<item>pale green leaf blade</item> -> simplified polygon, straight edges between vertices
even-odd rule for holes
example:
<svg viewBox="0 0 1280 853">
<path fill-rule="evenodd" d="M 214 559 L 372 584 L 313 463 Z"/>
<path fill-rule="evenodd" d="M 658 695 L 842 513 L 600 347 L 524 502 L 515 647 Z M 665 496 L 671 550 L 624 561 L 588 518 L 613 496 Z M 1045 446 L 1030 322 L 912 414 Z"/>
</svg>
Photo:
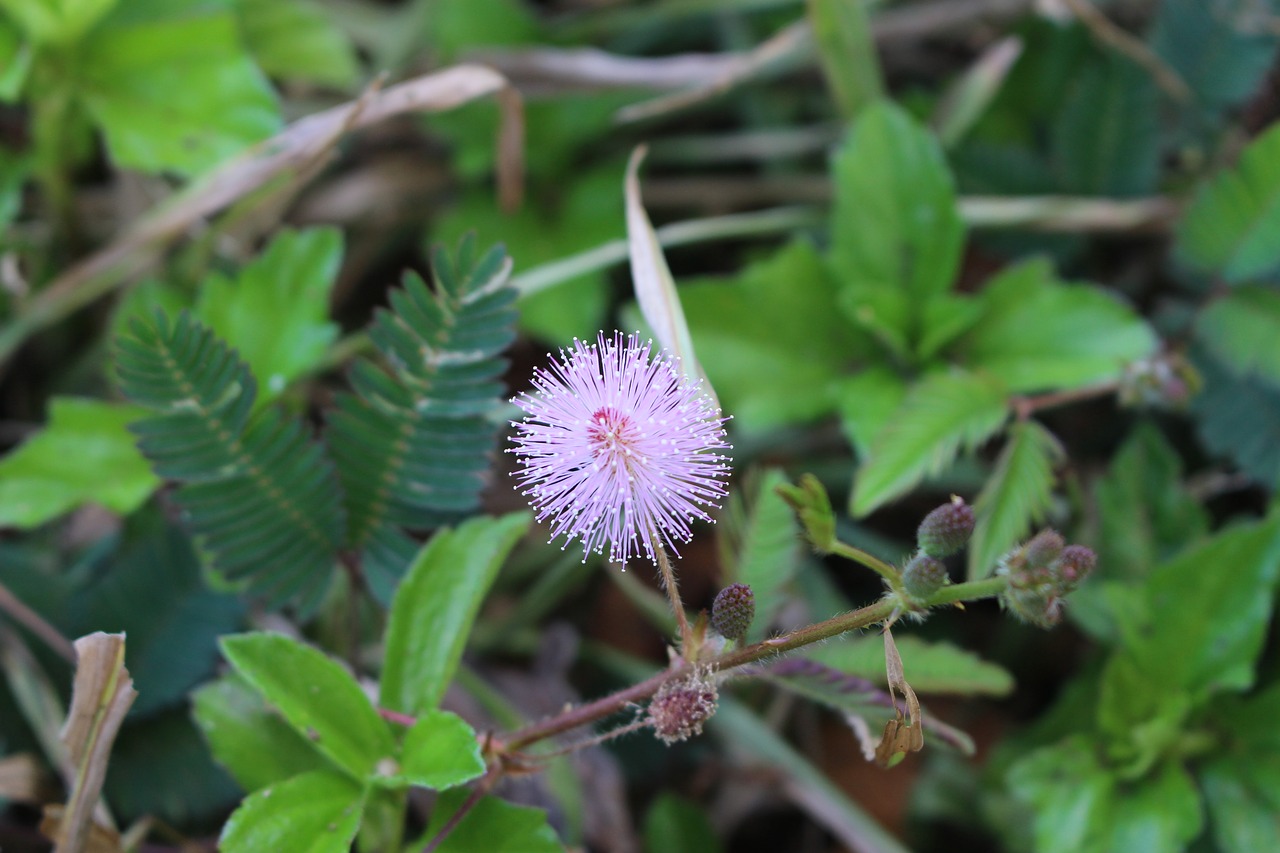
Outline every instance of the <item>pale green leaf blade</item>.
<svg viewBox="0 0 1280 853">
<path fill-rule="evenodd" d="M 280 119 L 273 90 L 242 48 L 231 9 L 191 1 L 134 0 L 115 9 L 85 40 L 80 57 L 81 98 L 104 133 L 113 160 L 120 166 L 152 171 L 173 171 L 190 176 L 208 169 L 280 129 Z"/>
<path fill-rule="evenodd" d="M 338 326 L 328 321 L 330 293 L 342 258 L 342 237 L 335 228 L 318 228 L 301 231 L 281 230 L 261 254 L 239 272 L 234 281 L 215 274 L 203 285 L 195 313 L 246 360 L 261 389 L 258 407 L 279 394 L 290 382 L 315 368 L 338 335 Z"/>
<path fill-rule="evenodd" d="M 1280 385 L 1280 291 L 1269 287 L 1245 286 L 1233 290 L 1210 304 L 1198 314 L 1196 321 L 1196 335 L 1219 360 L 1241 376 L 1256 375 Z"/>
<path fill-rule="evenodd" d="M 1064 451 L 1055 437 L 1036 421 L 1021 421 L 1009 428 L 1007 441 L 988 480 L 975 502 L 976 527 L 969 547 L 968 578 L 973 580 L 989 574 L 1001 555 L 1030 532 L 1032 525 L 1042 520 L 1049 506 L 1054 479 L 1053 468 L 1064 459 Z"/>
<path fill-rule="evenodd" d="M 871 366 L 844 380 L 839 387 L 839 405 L 842 429 L 861 459 L 868 459 L 881 432 L 891 421 L 907 395 L 908 387 L 901 375 L 887 367 Z"/>
<path fill-rule="evenodd" d="M 193 715 L 214 757 L 247 793 L 300 774 L 333 766 L 312 744 L 269 708 L 260 694 L 238 675 L 230 674 L 198 689 L 193 695 Z"/>
<path fill-rule="evenodd" d="M 525 511 L 496 518 L 473 517 L 454 529 L 440 529 L 417 555 L 395 594 L 385 637 L 385 661 L 380 688 L 381 704 L 390 709 L 415 715 L 435 708 L 453 676 L 464 649 L 476 614 L 504 559 L 529 526 L 531 518 Z"/>
<path fill-rule="evenodd" d="M 1235 167 L 1225 170 L 1200 188 L 1179 225 L 1176 244 L 1177 254 L 1186 262 L 1204 271 L 1221 275 L 1227 282 L 1236 284 L 1274 272 L 1280 265 L 1280 243 L 1275 236 L 1280 230 L 1280 126 L 1279 122 L 1253 141 L 1244 151 Z"/>
<path fill-rule="evenodd" d="M 348 853 L 360 823 L 365 795 L 364 789 L 354 781 L 334 771 L 314 771 L 274 784 L 247 797 L 226 823 L 219 841 L 219 849 L 227 853 L 262 853 L 266 851 L 289 851 L 293 853 Z"/>
<path fill-rule="evenodd" d="M 338 663 L 314 648 L 279 634 L 250 633 L 226 637 L 221 642 L 224 654 L 233 667 L 277 709 L 293 729 L 314 744 L 316 748 L 354 778 L 361 780 L 373 774 L 380 761 L 393 755 L 394 745 L 389 729 L 354 678 Z"/>
<path fill-rule="evenodd" d="M 28 528 L 40 525 L 84 504 L 96 503 L 124 516 L 139 507 L 160 484 L 125 426 L 146 414 L 143 408 L 130 405 L 62 396 L 51 400 L 48 425 L 0 460 L 0 527 L 14 526 Z"/>
<path fill-rule="evenodd" d="M 1000 696 L 1008 695 L 1013 687 L 1012 676 L 1000 666 L 947 642 L 931 642 L 909 635 L 895 639 L 908 681 L 919 693 Z M 886 668 L 883 644 L 878 636 L 867 635 L 839 639 L 807 650 L 806 656 L 836 670 L 865 679 L 876 684 L 885 684 Z"/>
<path fill-rule="evenodd" d="M 262 69 L 274 77 L 287 80 L 300 80 L 340 87 L 349 87 L 357 81 L 359 69 L 353 46 L 340 29 L 329 19 L 321 6 L 309 0 L 238 0 L 236 7 L 246 45 Z"/>
<path fill-rule="evenodd" d="M 475 731 L 462 719 L 451 713 L 440 711 L 431 711 L 421 715 L 405 735 L 398 778 L 410 784 L 441 790 L 457 786 L 481 775 L 486 770 Z"/>
<path fill-rule="evenodd" d="M 952 372 L 933 374 L 917 383 L 879 436 L 868 459 L 856 476 L 851 511 L 856 516 L 863 516 L 889 501 L 904 494 L 928 475 L 939 473 L 950 465 L 961 448 L 972 448 L 994 434 L 1004 424 L 1007 414 L 1006 390 L 1000 382 L 975 374 Z"/>
</svg>

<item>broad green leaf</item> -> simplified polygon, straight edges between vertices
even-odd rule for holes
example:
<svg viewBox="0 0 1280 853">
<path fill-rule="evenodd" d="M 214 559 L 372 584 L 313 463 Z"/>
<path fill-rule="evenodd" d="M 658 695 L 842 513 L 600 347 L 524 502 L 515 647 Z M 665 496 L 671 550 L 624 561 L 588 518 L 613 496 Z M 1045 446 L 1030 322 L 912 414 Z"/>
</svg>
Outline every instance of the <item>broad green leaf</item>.
<svg viewBox="0 0 1280 853">
<path fill-rule="evenodd" d="M 77 635 L 97 630 L 127 633 L 128 639 L 125 661 L 140 693 L 130 714 L 142 716 L 183 701 L 188 691 L 209 676 L 218 659 L 217 638 L 239 629 L 245 608 L 236 597 L 210 589 L 205 583 L 197 557 L 186 536 L 170 524 L 156 523 L 127 538 L 124 545 L 95 580 L 79 590 L 71 605 Z M 135 524 L 127 530 L 132 535 L 143 525 Z"/>
<path fill-rule="evenodd" d="M 170 170 L 189 176 L 208 169 L 279 129 L 280 120 L 273 91 L 241 46 L 233 14 L 227 6 L 192 0 L 131 0 L 111 12 L 83 43 L 78 80 L 80 97 L 104 133 L 113 160 L 121 166 L 155 172 Z"/>
<path fill-rule="evenodd" d="M 1224 171 L 1199 188 L 1179 225 L 1176 241 L 1177 253 L 1186 262 L 1204 271 L 1220 275 L 1229 283 L 1237 284 L 1272 273 L 1280 266 L 1280 242 L 1274 238 L 1280 231 L 1280 126 L 1278 122 L 1255 140 L 1244 151 L 1235 167 Z"/>
<path fill-rule="evenodd" d="M 492 796 L 486 796 L 475 805 L 434 849 L 438 853 L 550 853 L 563 853 L 565 847 L 547 821 L 546 813 L 538 808 L 516 805 Z M 437 801 L 425 838 L 434 838 L 470 795 L 465 789 L 443 793 Z M 411 849 L 422 849 L 422 845 L 416 843 Z"/>
<path fill-rule="evenodd" d="M 1193 362 L 1203 381 L 1203 388 L 1190 402 L 1201 442 L 1212 454 L 1229 459 L 1246 474 L 1263 484 L 1274 485 L 1280 478 L 1280 388 L 1257 377 L 1240 377 L 1198 346 L 1193 351 Z"/>
<path fill-rule="evenodd" d="M 957 371 L 930 375 L 917 383 L 877 438 L 870 456 L 857 474 L 851 509 L 854 516 L 863 516 L 889 501 L 906 493 L 925 476 L 938 473 L 950 465 L 961 448 L 971 449 L 994 434 L 1004 424 L 1007 414 L 1006 391 L 1002 384 L 989 378 Z"/>
<path fill-rule="evenodd" d="M 810 421 L 833 412 L 835 401 L 832 392 L 852 360 L 870 353 L 869 342 L 850 327 L 837 308 L 835 281 L 810 243 L 797 240 L 767 259 L 751 265 L 732 279 L 681 285 L 680 296 L 704 368 L 726 410 L 733 413 L 735 428 L 751 431 Z"/>
<path fill-rule="evenodd" d="M 1260 522 L 1233 527 L 1183 552 L 1154 571 L 1146 584 L 1147 624 L 1125 626 L 1126 644 L 1135 661 L 1154 683 L 1183 687 L 1198 698 L 1220 690 L 1242 690 L 1254 683 L 1253 662 L 1261 650 L 1272 608 L 1276 580 L 1280 573 L 1280 518 L 1271 518 Z"/>
<path fill-rule="evenodd" d="M 201 730 L 215 759 L 228 770 L 244 791 L 252 792 L 302 773 L 334 767 L 304 735 L 297 732 L 275 711 L 268 707 L 261 694 L 238 675 L 230 674 L 199 688 L 193 695 L 193 718 Z"/>
<path fill-rule="evenodd" d="M 1036 421 L 1020 421 L 1008 429 L 1008 441 L 998 457 L 995 467 L 975 502 L 976 524 L 968 555 L 968 579 L 973 580 L 989 574 L 1001 555 L 1029 533 L 1032 525 L 1042 520 L 1049 506 L 1054 480 L 1053 469 L 1064 457 L 1064 451 L 1056 438 Z"/>
<path fill-rule="evenodd" d="M 474 619 L 504 559 L 530 525 L 530 514 L 521 511 L 497 518 L 475 517 L 452 529 L 440 529 L 416 556 L 393 600 L 385 637 L 384 666 L 380 687 L 381 705 L 393 710 L 416 715 L 434 709 L 450 683 L 468 639 Z"/>
<path fill-rule="evenodd" d="M 906 382 L 897 372 L 886 367 L 871 366 L 841 381 L 838 393 L 841 425 L 860 458 L 864 460 L 869 457 L 878 437 L 902 404 L 908 390 Z"/>
<path fill-rule="evenodd" d="M 1280 291 L 1269 287 L 1246 286 L 1235 289 L 1213 302 L 1197 315 L 1196 333 L 1201 342 L 1225 365 L 1239 375 L 1257 375 L 1280 386 Z"/>
<path fill-rule="evenodd" d="M 421 715 L 405 735 L 398 778 L 410 784 L 441 790 L 457 786 L 481 775 L 486 770 L 475 731 L 462 719 L 451 713 L 439 711 L 430 711 Z"/>
<path fill-rule="evenodd" d="M 293 853 L 348 853 L 359 826 L 365 795 L 364 789 L 354 781 L 334 771 L 314 771 L 276 783 L 249 796 L 230 817 L 219 838 L 219 849 L 227 853 L 261 853 L 265 851 L 289 851 Z"/>
<path fill-rule="evenodd" d="M 991 280 L 981 294 L 987 313 L 957 344 L 958 353 L 971 369 L 983 371 L 1001 379 L 1014 393 L 1077 388 L 1117 379 L 1127 363 L 1150 355 L 1158 345 L 1154 333 L 1133 310 L 1096 286 L 1058 284 L 1047 261 L 1035 260 L 1010 267 Z"/>
<path fill-rule="evenodd" d="M 929 642 L 913 636 L 895 638 L 908 682 L 920 693 L 1003 696 L 1013 689 L 1013 681 L 1009 673 L 999 666 L 947 642 Z M 845 673 L 863 678 L 877 684 L 884 684 L 886 677 L 884 646 L 877 635 L 840 638 L 806 651 L 807 657 Z"/>
<path fill-rule="evenodd" d="M 12 18 L 34 42 L 68 45 L 78 40 L 120 0 L 0 0 L 0 9 Z"/>
<path fill-rule="evenodd" d="M 1275 725 L 1280 716 L 1280 687 L 1273 686 L 1263 693 L 1222 709 L 1215 709 L 1213 723 L 1220 732 L 1226 748 L 1200 768 L 1198 775 L 1208 804 L 1213 834 L 1220 848 L 1227 853 L 1251 853 L 1255 851 L 1280 849 L 1280 760 L 1280 729 Z"/>
<path fill-rule="evenodd" d="M 1159 102 L 1150 72 L 1117 53 L 1109 52 L 1081 67 L 1073 77 L 1066 97 L 1051 128 L 1052 156 L 1061 185 L 1076 194 L 1128 197 L 1150 192 L 1157 178 L 1161 152 L 1158 115 Z"/>
<path fill-rule="evenodd" d="M 279 634 L 250 633 L 226 637 L 220 642 L 225 655 L 234 668 L 276 708 L 295 731 L 307 738 L 321 752 L 356 779 L 361 780 L 373 774 L 380 761 L 393 755 L 394 746 L 389 729 L 354 678 L 339 664 L 316 649 Z"/>
<path fill-rule="evenodd" d="M 781 592 L 798 570 L 801 539 L 794 512 L 776 490 L 788 482 L 785 473 L 779 469 L 767 469 L 761 473 L 753 490 L 754 498 L 748 507 L 737 504 L 730 535 L 740 540 L 731 580 L 749 585 L 753 591 L 756 609 L 754 621 L 747 635 L 747 641 L 753 642 L 766 636 L 779 609 L 786 599 Z"/>
<path fill-rule="evenodd" d="M 446 61 L 451 61 L 458 52 L 503 45 L 516 45 L 531 42 L 538 37 L 538 22 L 530 7 L 521 0 L 493 0 L 482 13 L 472 0 L 437 0 L 430 6 L 430 13 L 426 18 L 426 37 L 432 47 L 440 51 Z M 420 40 L 422 36 L 415 33 L 415 38 Z"/>
<path fill-rule="evenodd" d="M 1275 34 L 1257 25 L 1259 6 L 1251 0 L 1161 0 L 1149 42 L 1152 49 L 1189 87 L 1195 98 L 1194 106 L 1208 112 L 1216 112 L 1240 103 L 1256 92 L 1276 56 L 1277 40 Z"/>
<path fill-rule="evenodd" d="M 236 8 L 245 43 L 261 68 L 271 76 L 287 80 L 302 80 L 339 87 L 349 87 L 356 82 L 359 70 L 353 46 L 340 29 L 329 19 L 321 6 L 309 0 L 236 0 Z"/>
<path fill-rule="evenodd" d="M 719 853 L 723 848 L 713 826 L 709 822 L 705 809 L 671 793 L 661 793 L 650 807 L 645 817 L 643 832 L 645 853 Z"/>
<path fill-rule="evenodd" d="M 36 52 L 31 42 L 24 39 L 14 23 L 6 18 L 0 18 L 0 102 L 9 103 L 17 102 L 26 82 Z M 8 176 L 6 173 L 4 183 L 4 195 L 0 197 L 0 210 L 6 214 L 11 204 Z M 7 225 L 12 219 L 12 214 L 0 215 L 0 224 Z M 0 159 L 9 159 L 8 152 L 0 154 Z"/>
<path fill-rule="evenodd" d="M 259 407 L 280 393 L 293 380 L 315 368 L 337 336 L 338 326 L 328 321 L 329 297 L 342 258 L 342 237 L 336 229 L 319 228 L 302 231 L 281 230 L 258 258 L 244 267 L 234 281 L 215 273 L 204 283 L 195 313 L 245 359 L 263 391 L 256 403 Z"/>
<path fill-rule="evenodd" d="M 146 413 L 137 406 L 94 400 L 63 397 L 51 399 L 47 425 L 0 461 L 0 527 L 14 526 L 26 528 L 40 525 L 86 503 L 100 504 L 119 514 L 129 514 L 143 504 L 159 484 L 125 426 Z"/>
<path fill-rule="evenodd" d="M 842 285 L 844 307 L 855 318 L 866 295 L 878 292 L 902 292 L 909 300 L 920 301 L 949 290 L 956 274 L 965 231 L 956 207 L 954 186 L 936 138 L 897 107 L 884 101 L 865 107 L 834 159 L 835 198 L 831 234 L 833 268 Z M 915 340 L 917 329 L 902 329 L 908 340 Z"/>
<path fill-rule="evenodd" d="M 1141 664 L 1125 651 L 1119 651 L 1107 660 L 1099 680 L 1096 719 L 1109 764 L 1117 774 L 1130 779 L 1146 775 L 1182 736 L 1192 705 L 1191 697 L 1177 684 L 1153 679 Z"/>
<path fill-rule="evenodd" d="M 1146 853 L 1179 853 L 1200 831 L 1203 821 L 1200 799 L 1194 784 L 1180 764 L 1169 761 L 1144 778 L 1132 783 L 1122 782 L 1103 766 L 1091 742 L 1079 734 L 1063 742 L 1035 751 L 1012 766 L 1008 779 L 1009 792 L 1035 806 L 1034 831 L 1036 853 L 1112 853 L 1126 849 Z"/>
<path fill-rule="evenodd" d="M 843 119 L 855 118 L 864 106 L 883 96 L 884 87 L 869 19 L 869 10 L 866 4 L 844 0 L 808 0 L 806 6 L 819 58 L 839 113 Z"/>
</svg>

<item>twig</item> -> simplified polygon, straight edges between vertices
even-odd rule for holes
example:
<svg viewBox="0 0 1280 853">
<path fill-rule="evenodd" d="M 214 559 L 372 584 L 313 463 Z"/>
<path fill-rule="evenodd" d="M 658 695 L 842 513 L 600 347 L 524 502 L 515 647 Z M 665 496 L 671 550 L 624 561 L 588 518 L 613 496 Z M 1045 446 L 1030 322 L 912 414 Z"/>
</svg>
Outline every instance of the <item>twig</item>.
<svg viewBox="0 0 1280 853">
<path fill-rule="evenodd" d="M 0 608 L 9 614 L 14 620 L 29 630 L 55 652 L 74 666 L 78 660 L 73 644 L 50 623 L 14 595 L 4 584 L 0 582 Z"/>
<path fill-rule="evenodd" d="M 1181 102 L 1188 102 L 1192 97 L 1192 92 L 1179 75 L 1144 43 L 1114 23 L 1088 0 L 1062 0 L 1065 4 L 1097 40 L 1109 46 L 1145 69 L 1168 95 Z"/>
<path fill-rule="evenodd" d="M 459 824 L 490 790 L 502 775 L 501 765 L 494 765 L 476 785 L 467 798 L 423 849 L 423 853 L 432 853 Z"/>
<path fill-rule="evenodd" d="M 1026 420 L 1037 412 L 1077 402 L 1111 395 L 1119 389 L 1119 382 L 1108 382 L 1073 390 L 1047 393 L 1034 396 L 1014 397 L 1011 403 L 1018 420 Z"/>
</svg>

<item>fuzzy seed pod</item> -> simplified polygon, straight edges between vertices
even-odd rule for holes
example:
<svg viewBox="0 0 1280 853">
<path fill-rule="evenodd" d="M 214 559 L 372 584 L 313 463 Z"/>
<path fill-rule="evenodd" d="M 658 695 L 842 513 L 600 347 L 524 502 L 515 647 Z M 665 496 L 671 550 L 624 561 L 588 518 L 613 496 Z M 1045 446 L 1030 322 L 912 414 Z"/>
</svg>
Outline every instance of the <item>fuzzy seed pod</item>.
<svg viewBox="0 0 1280 853">
<path fill-rule="evenodd" d="M 721 590 L 717 595 L 713 603 L 710 620 L 711 627 L 718 633 L 728 639 L 739 640 L 744 638 L 751 625 L 755 612 L 754 593 L 748 584 L 735 583 Z"/>
<path fill-rule="evenodd" d="M 961 498 L 953 497 L 952 501 L 931 511 L 920 524 L 917 535 L 917 540 L 921 551 L 930 557 L 941 558 L 952 555 L 964 547 L 974 530 L 975 518 L 972 509 Z"/>
<path fill-rule="evenodd" d="M 906 591 L 911 597 L 922 601 L 930 597 L 949 581 L 948 574 L 945 565 L 936 558 L 921 552 L 910 560 L 903 571 L 903 580 Z"/>
<path fill-rule="evenodd" d="M 647 721 L 658 738 L 668 745 L 702 733 L 703 724 L 716 712 L 718 692 L 709 670 L 699 670 L 687 678 L 665 684 L 654 696 L 649 705 Z"/>
<path fill-rule="evenodd" d="M 1024 557 L 1026 566 L 1033 569 L 1047 567 L 1062 553 L 1065 546 L 1065 540 L 1057 531 L 1050 529 L 1044 529 L 1024 545 Z"/>
<path fill-rule="evenodd" d="M 1059 588 L 1064 594 L 1077 588 L 1082 581 L 1092 572 L 1096 564 L 1096 554 L 1086 546 L 1078 545 L 1070 545 L 1063 549 L 1053 567 L 1054 574 Z"/>
</svg>

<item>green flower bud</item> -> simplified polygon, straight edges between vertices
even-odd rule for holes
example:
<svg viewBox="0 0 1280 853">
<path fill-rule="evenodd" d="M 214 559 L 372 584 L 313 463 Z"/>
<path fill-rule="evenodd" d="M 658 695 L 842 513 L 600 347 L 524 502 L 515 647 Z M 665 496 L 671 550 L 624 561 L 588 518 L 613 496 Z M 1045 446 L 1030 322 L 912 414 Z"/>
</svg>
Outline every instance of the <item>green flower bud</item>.
<svg viewBox="0 0 1280 853">
<path fill-rule="evenodd" d="M 945 566 L 940 560 L 925 553 L 919 553 L 906 566 L 903 573 L 903 581 L 907 594 L 915 599 L 923 601 L 928 599 L 950 580 Z"/>
<path fill-rule="evenodd" d="M 728 639 L 739 640 L 744 638 L 751 625 L 755 611 L 754 595 L 750 585 L 735 583 L 721 590 L 714 600 L 710 619 L 711 627 L 718 633 Z"/>
<path fill-rule="evenodd" d="M 917 535 L 917 541 L 922 552 L 934 558 L 941 558 L 952 555 L 964 547 L 974 530 L 975 518 L 972 510 L 960 497 L 953 497 L 952 501 L 931 511 L 920 524 Z"/>
</svg>

